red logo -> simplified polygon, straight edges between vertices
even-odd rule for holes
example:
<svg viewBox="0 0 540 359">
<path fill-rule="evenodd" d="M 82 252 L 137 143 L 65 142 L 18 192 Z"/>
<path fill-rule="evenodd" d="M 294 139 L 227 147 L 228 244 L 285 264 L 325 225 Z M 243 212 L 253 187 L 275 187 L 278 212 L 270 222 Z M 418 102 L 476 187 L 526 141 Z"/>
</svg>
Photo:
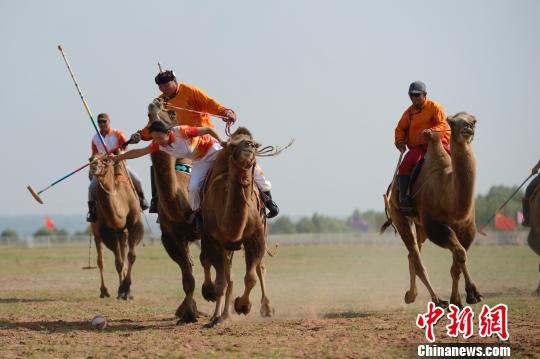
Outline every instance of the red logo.
<svg viewBox="0 0 540 359">
<path fill-rule="evenodd" d="M 442 308 L 438 307 L 432 302 L 428 302 L 428 312 L 424 314 L 419 314 L 416 321 L 416 325 L 420 328 L 425 328 L 425 332 L 426 338 L 429 342 L 435 342 L 435 337 L 433 328 L 436 323 L 444 316 L 444 311 Z"/>
<path fill-rule="evenodd" d="M 482 337 L 489 337 L 495 334 L 499 336 L 500 339 L 505 341 L 509 339 L 508 324 L 508 309 L 507 305 L 503 304 L 499 304 L 491 308 L 487 305 L 483 305 L 482 310 L 479 316 L 479 335 Z"/>
<path fill-rule="evenodd" d="M 496 334 L 501 340 L 505 341 L 509 339 L 508 322 L 508 307 L 504 304 L 499 304 L 491 308 L 487 305 L 483 305 L 482 310 L 478 318 L 478 334 L 482 337 L 490 337 Z M 460 310 L 456 305 L 450 304 L 447 315 L 449 323 L 446 327 L 447 335 L 455 338 L 462 334 L 464 339 L 470 338 L 474 332 L 474 313 L 472 308 L 468 306 Z M 437 306 L 432 302 L 428 302 L 427 313 L 417 315 L 416 324 L 420 329 L 425 329 L 425 337 L 431 343 L 435 341 L 434 327 L 440 319 L 444 316 L 445 310 Z"/>
<path fill-rule="evenodd" d="M 460 332 L 463 334 L 463 338 L 467 339 L 473 335 L 473 320 L 474 314 L 472 309 L 468 306 L 461 310 L 456 305 L 450 304 L 449 308 L 449 312 L 446 317 L 450 320 L 450 324 L 446 326 L 447 331 L 447 335 L 451 337 L 458 337 Z"/>
</svg>

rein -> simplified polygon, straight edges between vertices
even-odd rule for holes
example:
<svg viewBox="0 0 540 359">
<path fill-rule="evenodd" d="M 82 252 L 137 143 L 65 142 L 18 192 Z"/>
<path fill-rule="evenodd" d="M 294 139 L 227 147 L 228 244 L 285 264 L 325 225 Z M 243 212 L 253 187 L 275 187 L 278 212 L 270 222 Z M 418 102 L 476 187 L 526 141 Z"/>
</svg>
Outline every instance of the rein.
<svg viewBox="0 0 540 359">
<path fill-rule="evenodd" d="M 256 156 L 261 157 L 271 157 L 276 156 L 280 154 L 285 150 L 289 148 L 295 141 L 293 137 L 286 146 L 282 148 L 278 146 L 271 146 L 273 145 L 266 146 L 261 149 L 257 150 L 256 155 Z"/>
</svg>

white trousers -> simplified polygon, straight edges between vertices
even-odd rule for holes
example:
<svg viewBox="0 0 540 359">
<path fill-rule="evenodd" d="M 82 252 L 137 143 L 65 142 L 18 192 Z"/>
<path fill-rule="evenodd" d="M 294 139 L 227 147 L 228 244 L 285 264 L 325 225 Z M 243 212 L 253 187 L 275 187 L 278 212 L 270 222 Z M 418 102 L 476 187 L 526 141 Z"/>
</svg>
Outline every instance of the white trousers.
<svg viewBox="0 0 540 359">
<path fill-rule="evenodd" d="M 209 154 L 199 161 L 194 161 L 192 164 L 192 170 L 190 180 L 188 187 L 188 200 L 193 211 L 198 210 L 200 206 L 200 190 L 204 183 L 206 176 L 214 161 L 219 151 L 217 151 Z M 271 190 L 271 182 L 267 180 L 261 168 L 257 163 L 254 173 L 254 180 L 260 191 L 266 192 Z"/>
</svg>

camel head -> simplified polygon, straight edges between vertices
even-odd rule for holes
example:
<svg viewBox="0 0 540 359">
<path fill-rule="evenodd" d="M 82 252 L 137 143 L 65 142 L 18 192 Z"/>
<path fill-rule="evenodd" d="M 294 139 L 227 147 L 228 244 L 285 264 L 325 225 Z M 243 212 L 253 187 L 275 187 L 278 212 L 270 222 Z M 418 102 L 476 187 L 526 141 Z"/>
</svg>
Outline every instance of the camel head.
<svg viewBox="0 0 540 359">
<path fill-rule="evenodd" d="M 459 112 L 454 115 L 447 118 L 447 122 L 449 123 L 451 130 L 452 134 L 452 138 L 458 143 L 465 143 L 470 144 L 473 140 L 475 132 L 476 118 L 466 112 Z"/>
<path fill-rule="evenodd" d="M 174 111 L 168 111 L 165 106 L 165 102 L 159 98 L 155 98 L 148 106 L 148 112 L 150 123 L 157 120 L 161 121 L 170 127 L 174 126 L 177 124 Z"/>
<path fill-rule="evenodd" d="M 242 169 L 247 170 L 252 168 L 256 162 L 256 157 L 257 149 L 261 146 L 253 138 L 249 130 L 243 127 L 239 127 L 231 136 L 226 147 L 230 154 L 233 162 Z"/>
<path fill-rule="evenodd" d="M 115 180 L 115 176 L 121 174 L 121 169 L 118 163 L 115 164 L 105 156 L 99 155 L 95 155 L 90 158 L 91 163 L 90 168 L 90 173 L 96 176 L 101 185 L 107 187 L 107 190 L 113 190 Z"/>
</svg>

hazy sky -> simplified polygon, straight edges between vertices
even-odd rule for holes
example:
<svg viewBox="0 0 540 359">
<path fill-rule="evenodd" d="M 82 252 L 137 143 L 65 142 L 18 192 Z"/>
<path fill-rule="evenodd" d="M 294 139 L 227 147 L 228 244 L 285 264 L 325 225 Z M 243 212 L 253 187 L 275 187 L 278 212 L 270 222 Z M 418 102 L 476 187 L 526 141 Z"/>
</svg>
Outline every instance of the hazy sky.
<svg viewBox="0 0 540 359">
<path fill-rule="evenodd" d="M 85 163 L 89 155 L 91 138 L 94 133 L 56 46 L 62 43 L 94 114 L 108 111 L 114 125 L 128 135 L 145 124 L 147 103 L 159 93 L 153 81 L 159 60 L 165 67 L 174 69 L 180 81 L 192 83 L 238 113 L 238 124 L 248 127 L 262 144 L 284 144 L 294 136 L 296 144 L 278 157 L 259 160 L 274 186 L 273 193 L 284 214 L 349 214 L 354 208 L 382 210 L 382 195 L 391 178 L 398 155 L 393 145 L 394 127 L 409 103 L 407 92 L 409 82 L 420 79 L 427 83 L 429 96 L 442 104 L 448 115 L 465 109 L 479 119 L 474 145 L 478 161 L 477 191 L 485 193 L 492 184 L 516 185 L 524 179 L 540 156 L 538 136 L 540 129 L 538 112 L 540 73 L 540 1 L 158 1 L 0 1 L 0 99 L 3 135 L 0 214 L 45 213 L 85 213 L 88 178 L 84 171 L 43 194 L 46 206 L 37 205 L 25 189 L 28 183 L 39 189 Z M 149 192 L 148 157 L 129 162 L 143 179 L 145 189 Z"/>
</svg>

